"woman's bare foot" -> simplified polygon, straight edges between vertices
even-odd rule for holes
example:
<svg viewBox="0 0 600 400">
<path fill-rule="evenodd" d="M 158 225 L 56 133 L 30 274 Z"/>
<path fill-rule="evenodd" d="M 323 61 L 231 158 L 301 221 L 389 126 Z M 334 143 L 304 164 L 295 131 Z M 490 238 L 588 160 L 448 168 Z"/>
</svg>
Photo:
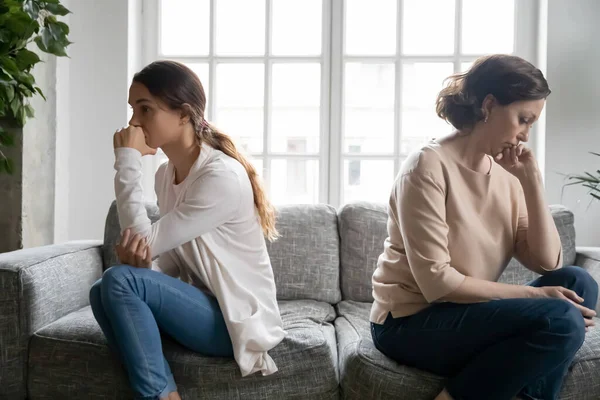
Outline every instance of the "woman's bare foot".
<svg viewBox="0 0 600 400">
<path fill-rule="evenodd" d="M 170 392 L 169 395 L 168 400 L 181 400 L 181 398 L 178 392 Z"/>
<path fill-rule="evenodd" d="M 453 400 L 452 398 L 445 389 L 433 400 Z"/>
<path fill-rule="evenodd" d="M 168 397 L 161 397 L 160 400 L 181 400 L 181 398 L 178 393 L 179 392 L 172 392 L 170 393 L 169 393 Z"/>
</svg>

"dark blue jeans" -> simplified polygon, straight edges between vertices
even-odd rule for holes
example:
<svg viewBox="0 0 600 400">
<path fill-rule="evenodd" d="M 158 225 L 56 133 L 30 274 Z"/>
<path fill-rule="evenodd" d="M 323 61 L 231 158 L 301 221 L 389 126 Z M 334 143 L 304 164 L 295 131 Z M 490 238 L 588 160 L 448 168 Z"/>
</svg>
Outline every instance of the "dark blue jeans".
<svg viewBox="0 0 600 400">
<path fill-rule="evenodd" d="M 575 306 L 564 300 L 550 299 L 510 299 L 471 304 L 439 303 L 408 317 L 393 318 L 390 313 L 383 325 L 371 323 L 371 331 L 375 346 L 384 354 L 400 363 L 447 377 L 446 389 L 454 400 L 509 400 L 518 395 L 528 399 L 554 400 L 558 398 L 563 379 L 577 351 L 584 341 L 585 329 L 583 316 Z M 598 297 L 598 284 L 586 271 L 578 267 L 565 267 L 540 277 L 529 284 L 533 286 L 563 286 L 574 291 L 585 300 L 583 306 L 595 309 Z"/>
<path fill-rule="evenodd" d="M 233 357 L 233 349 L 223 316 L 215 298 L 180 280 L 152 270 L 123 265 L 112 267 L 105 272 L 102 278 L 93 285 L 90 292 L 90 302 L 93 313 L 106 337 L 109 346 L 118 356 L 127 371 L 131 385 L 137 399 L 155 399 L 168 396 L 176 387 L 169 365 L 163 355 L 161 340 L 161 332 L 165 333 L 187 348 L 205 355 L 212 356 Z"/>
</svg>

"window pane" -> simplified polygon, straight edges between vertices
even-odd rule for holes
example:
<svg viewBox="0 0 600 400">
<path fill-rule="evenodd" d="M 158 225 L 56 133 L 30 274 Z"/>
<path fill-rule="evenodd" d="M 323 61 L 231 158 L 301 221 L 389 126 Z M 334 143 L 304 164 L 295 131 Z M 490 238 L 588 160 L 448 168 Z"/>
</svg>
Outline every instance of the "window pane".
<svg viewBox="0 0 600 400">
<path fill-rule="evenodd" d="M 239 144 L 248 152 L 262 152 L 263 146 L 264 87 L 264 64 L 218 64 L 216 74 L 216 124 L 224 131 L 237 139 Z"/>
<path fill-rule="evenodd" d="M 373 55 L 391 55 L 396 53 L 396 30 L 397 0 L 346 0 L 345 5 L 345 35 L 346 54 Z"/>
<path fill-rule="evenodd" d="M 402 49 L 404 54 L 412 54 L 416 55 L 429 54 L 452 54 L 454 51 L 455 2 L 452 0 L 404 0 L 404 4 L 402 30 Z"/>
<path fill-rule="evenodd" d="M 405 63 L 403 67 L 402 108 L 401 154 L 406 154 L 418 149 L 429 140 L 442 136 L 450 132 L 452 128 L 444 121 L 438 117 L 435 111 L 435 102 L 438 94 L 443 87 L 444 79 L 453 74 L 453 63 Z"/>
<path fill-rule="evenodd" d="M 271 160 L 271 182 L 270 186 L 271 190 L 271 199 L 274 204 L 312 204 L 318 202 L 319 190 L 319 164 L 318 160 L 284 159 Z"/>
<path fill-rule="evenodd" d="M 249 157 L 249 159 L 251 163 L 254 167 L 258 175 L 263 179 L 264 175 L 264 169 L 263 160 L 260 158 Z"/>
<path fill-rule="evenodd" d="M 344 160 L 344 167 L 343 198 L 345 203 L 356 201 L 362 201 L 385 202 L 389 199 L 394 177 L 394 162 L 391 160 Z"/>
<path fill-rule="evenodd" d="M 168 56 L 173 56 L 206 55 L 209 53 L 210 1 L 206 0 L 161 0 L 160 19 L 160 26 L 161 54 Z"/>
<path fill-rule="evenodd" d="M 293 1 L 287 0 L 273 0 L 272 3 L 272 53 L 275 55 L 317 55 L 321 53 L 322 28 L 322 0 L 297 0 Z"/>
<path fill-rule="evenodd" d="M 514 0 L 463 0 L 462 17 L 462 53 L 469 54 L 512 53 L 514 42 L 514 33 L 515 11 Z"/>
<path fill-rule="evenodd" d="M 395 82 L 394 64 L 347 63 L 345 68 L 344 105 L 344 152 L 351 152 L 351 146 L 360 146 L 353 148 L 355 153 L 392 153 L 394 146 L 394 108 L 395 98 L 394 94 Z"/>
<path fill-rule="evenodd" d="M 471 68 L 474 63 L 475 62 L 469 61 L 471 62 L 463 62 L 461 63 L 460 72 L 466 72 Z"/>
<path fill-rule="evenodd" d="M 185 63 L 192 71 L 196 73 L 200 80 L 206 95 L 208 98 L 209 90 L 209 65 L 206 63 Z"/>
<path fill-rule="evenodd" d="M 308 152 L 315 153 L 319 151 L 320 124 L 320 64 L 274 64 L 272 71 L 272 89 L 271 130 L 272 128 L 271 151 L 278 152 L 304 153 Z"/>
<path fill-rule="evenodd" d="M 265 51 L 265 0 L 217 0 L 216 5 L 216 50 L 219 55 L 263 55 Z"/>
</svg>

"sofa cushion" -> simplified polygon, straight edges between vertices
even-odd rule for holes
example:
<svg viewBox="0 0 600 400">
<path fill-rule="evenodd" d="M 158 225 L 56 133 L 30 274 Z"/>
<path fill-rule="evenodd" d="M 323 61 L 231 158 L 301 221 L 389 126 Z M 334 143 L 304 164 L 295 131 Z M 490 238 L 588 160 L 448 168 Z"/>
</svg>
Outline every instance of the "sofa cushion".
<svg viewBox="0 0 600 400">
<path fill-rule="evenodd" d="M 243 399 L 292 398 L 331 399 L 338 398 L 338 388 L 337 351 L 334 327 L 331 323 L 336 315 L 333 307 L 327 303 L 306 300 L 280 302 L 280 308 L 287 336 L 281 343 L 269 352 L 280 370 L 275 374 L 263 377 L 256 374 L 242 379 L 234 359 L 205 357 L 184 348 L 168 338 L 163 339 L 164 352 L 173 372 L 182 397 L 189 399 Z M 107 348 L 105 339 L 92 314 L 89 306 L 64 317 L 36 332 L 30 343 L 28 384 L 30 399 L 131 399 L 132 395 L 125 372 Z"/>
<path fill-rule="evenodd" d="M 339 211 L 338 220 L 340 239 L 340 276 L 342 295 L 343 299 L 366 302 L 373 302 L 371 280 L 373 272 L 376 268 L 377 260 L 384 248 L 384 242 L 387 237 L 387 209 L 382 203 L 356 202 L 344 205 Z"/>
<path fill-rule="evenodd" d="M 340 209 L 338 215 L 340 234 L 340 276 L 342 295 L 344 300 L 367 302 L 373 302 L 371 277 L 377 263 L 377 259 L 384 249 L 384 242 L 387 237 L 387 208 L 383 204 L 363 202 L 359 202 L 346 205 Z M 559 233 L 563 249 L 563 265 L 573 265 L 576 257 L 574 219 L 572 212 L 560 205 L 552 205 L 550 209 Z M 520 284 L 533 280 L 538 275 L 524 268 L 520 263 L 513 259 L 501 277 L 500 282 Z"/>
<path fill-rule="evenodd" d="M 433 399 L 444 387 L 444 378 L 413 368 L 404 366 L 388 358 L 376 349 L 371 338 L 369 319 L 371 304 L 351 301 L 343 301 L 337 305 L 338 317 L 335 322 L 336 333 L 338 338 L 340 351 L 339 358 L 342 399 L 371 399 L 397 398 L 399 393 L 403 393 L 401 398 L 416 400 Z M 600 381 L 596 378 L 600 365 L 600 327 L 590 328 L 583 345 L 577 354 L 564 382 L 560 398 L 562 400 L 590 400 L 600 398 Z M 600 324 L 600 319 L 596 319 L 596 323 Z"/>
<path fill-rule="evenodd" d="M 266 242 L 273 269 L 277 291 L 278 300 L 297 300 L 308 299 L 335 304 L 341 300 L 339 277 L 339 240 L 336 209 L 326 205 L 295 205 L 278 208 L 277 227 L 281 236 L 274 243 Z M 114 248 L 120 235 L 120 231 L 116 203 L 112 203 L 106 220 L 103 251 L 104 269 L 119 264 Z M 152 222 L 156 222 L 160 216 L 156 204 L 146 202 L 146 210 Z"/>
</svg>

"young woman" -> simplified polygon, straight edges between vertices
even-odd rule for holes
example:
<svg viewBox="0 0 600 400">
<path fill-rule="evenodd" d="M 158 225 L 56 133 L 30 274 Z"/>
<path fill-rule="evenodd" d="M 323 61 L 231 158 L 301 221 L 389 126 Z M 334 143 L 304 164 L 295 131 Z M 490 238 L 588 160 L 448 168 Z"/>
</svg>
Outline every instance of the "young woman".
<svg viewBox="0 0 600 400">
<path fill-rule="evenodd" d="M 389 201 L 388 238 L 373 277 L 372 337 L 377 348 L 398 362 L 448 377 L 445 389 L 436 399 L 469 399 L 508 400 L 518 395 L 527 399 L 557 399 L 563 379 L 575 354 L 583 342 L 587 327 L 593 326 L 599 286 L 587 272 L 577 267 L 561 267 L 563 262 L 560 238 L 545 200 L 540 172 L 532 152 L 521 144 L 528 141 L 531 126 L 539 117 L 550 90 L 541 72 L 523 59 L 506 55 L 493 55 L 478 60 L 468 72 L 452 76 L 437 100 L 437 114 L 457 128 L 453 134 L 433 141 L 407 158 L 397 178 Z M 513 255 L 527 267 L 543 276 L 526 286 L 497 283 L 498 279 Z"/>
<path fill-rule="evenodd" d="M 206 356 L 235 357 L 243 377 L 259 371 L 264 375 L 275 373 L 278 369 L 267 352 L 281 342 L 285 335 L 278 307 L 273 274 L 264 238 L 276 238 L 274 209 L 268 201 L 253 167 L 237 150 L 232 140 L 204 119 L 206 97 L 198 77 L 184 65 L 168 61 L 151 63 L 135 76 L 129 92 L 129 103 L 134 111 L 129 127 L 117 131 L 114 136 L 116 163 L 115 190 L 122 238 L 116 249 L 122 265 L 111 267 L 91 289 L 90 300 L 93 312 L 107 339 L 110 348 L 119 355 L 128 373 L 132 388 L 139 399 L 179 399 L 175 383 L 161 346 L 161 331 L 190 349 Z M 144 205 L 142 186 L 142 157 L 156 152 L 160 147 L 170 160 L 157 169 L 155 185 L 161 218 L 154 224 L 148 219 Z"/>
</svg>

